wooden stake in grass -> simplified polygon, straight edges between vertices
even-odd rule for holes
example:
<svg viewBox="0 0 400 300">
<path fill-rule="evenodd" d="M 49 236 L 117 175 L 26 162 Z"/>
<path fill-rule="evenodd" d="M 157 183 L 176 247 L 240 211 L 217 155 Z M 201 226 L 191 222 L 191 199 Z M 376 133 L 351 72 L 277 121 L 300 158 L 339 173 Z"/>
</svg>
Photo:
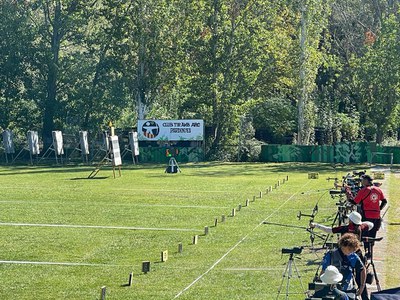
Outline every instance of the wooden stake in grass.
<svg viewBox="0 0 400 300">
<path fill-rule="evenodd" d="M 166 251 L 162 251 L 161 254 L 161 262 L 166 262 L 168 259 L 168 250 L 164 250 Z"/>
<path fill-rule="evenodd" d="M 105 300 L 106 298 L 106 286 L 102 286 L 101 289 L 101 300 Z"/>
<path fill-rule="evenodd" d="M 260 191 L 259 196 L 261 199 L 263 195 L 262 196 L 262 191 Z"/>
<path fill-rule="evenodd" d="M 196 245 L 198 242 L 198 235 L 194 235 L 193 238 L 193 245 Z"/>
<path fill-rule="evenodd" d="M 285 177 L 282 181 L 282 184 L 286 183 L 285 182 Z"/>
<path fill-rule="evenodd" d="M 249 199 L 246 199 L 246 201 L 245 206 L 248 207 L 250 202 Z"/>
<path fill-rule="evenodd" d="M 178 244 L 178 253 L 183 253 L 183 246 L 181 242 Z"/>
<path fill-rule="evenodd" d="M 149 272 L 150 272 L 150 261 L 143 261 L 142 264 L 142 272 L 146 274 Z"/>
<path fill-rule="evenodd" d="M 128 286 L 132 286 L 133 277 L 133 273 L 132 271 L 129 275 L 128 282 Z"/>
<path fill-rule="evenodd" d="M 272 192 L 272 186 L 270 186 L 269 189 L 270 192 Z"/>
<path fill-rule="evenodd" d="M 234 207 L 232 210 L 231 216 L 232 214 L 232 217 L 235 217 L 236 215 L 236 210 Z"/>
<path fill-rule="evenodd" d="M 239 211 L 240 211 L 242 207 L 241 203 L 240 205 L 239 203 L 238 210 Z"/>
<path fill-rule="evenodd" d="M 218 223 L 218 218 L 215 218 L 214 223 L 214 227 L 217 227 Z"/>
<path fill-rule="evenodd" d="M 277 185 L 280 186 L 280 180 L 278 180 Z"/>
<path fill-rule="evenodd" d="M 289 177 L 289 176 L 287 174 L 286 179 L 287 182 Z"/>
<path fill-rule="evenodd" d="M 277 184 L 275 184 L 275 189 L 277 189 Z"/>
<path fill-rule="evenodd" d="M 255 202 L 256 198 L 256 196 L 253 196 L 253 202 Z"/>
<path fill-rule="evenodd" d="M 224 223 L 225 221 L 226 217 L 227 216 L 223 215 L 221 217 L 221 223 Z"/>
<path fill-rule="evenodd" d="M 210 227 L 206 226 L 204 228 L 204 235 L 208 235 L 209 233 L 209 228 Z"/>
</svg>

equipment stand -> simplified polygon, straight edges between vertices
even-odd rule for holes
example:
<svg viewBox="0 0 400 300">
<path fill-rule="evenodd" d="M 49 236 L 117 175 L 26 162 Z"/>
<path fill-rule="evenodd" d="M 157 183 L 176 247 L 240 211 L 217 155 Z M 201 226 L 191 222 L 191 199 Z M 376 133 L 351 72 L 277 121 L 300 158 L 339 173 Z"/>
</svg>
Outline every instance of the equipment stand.
<svg viewBox="0 0 400 300">
<path fill-rule="evenodd" d="M 332 226 L 333 228 L 337 221 L 338 222 L 338 226 L 340 226 L 345 223 L 346 213 L 346 209 L 345 211 L 344 207 L 339 206 L 335 217 L 332 223 L 331 228 Z M 327 235 L 324 242 L 323 246 L 325 247 L 326 244 L 331 235 L 332 234 L 327 234 Z"/>
<path fill-rule="evenodd" d="M 53 145 L 51 145 L 45 152 L 40 159 L 39 162 L 44 159 L 49 157 L 52 151 L 54 152 L 55 156 L 56 164 L 58 164 L 58 157 L 57 152 Z M 61 153 L 60 158 L 61 164 L 63 164 L 63 160 L 62 155 Z"/>
<path fill-rule="evenodd" d="M 165 171 L 165 173 L 177 173 L 179 171 L 181 174 L 181 171 L 177 162 L 175 158 L 173 157 L 171 157 L 169 161 L 168 165 Z"/>
<path fill-rule="evenodd" d="M 286 266 L 280 286 L 278 291 L 277 298 L 275 299 L 279 299 L 284 281 L 286 277 L 287 278 L 286 289 L 286 295 L 285 299 L 288 299 L 289 294 L 299 294 L 301 293 L 289 293 L 290 281 L 290 280 L 292 276 L 292 264 L 294 267 L 294 269 L 300 282 L 302 290 L 304 291 L 300 294 L 305 294 L 304 289 L 305 291 L 303 284 L 301 280 L 301 276 L 300 276 L 294 260 L 294 254 L 290 252 L 289 260 Z"/>
<path fill-rule="evenodd" d="M 110 162 L 111 162 L 110 155 L 111 151 L 108 151 L 104 157 L 90 174 L 88 177 L 88 179 L 93 179 L 98 173 L 103 166 Z M 114 177 L 115 179 L 115 170 L 113 167 L 113 171 Z M 121 177 L 121 173 L 119 171 L 119 173 Z"/>
<path fill-rule="evenodd" d="M 374 243 L 375 242 L 372 241 L 368 242 L 368 249 L 370 256 L 370 262 L 367 267 L 368 270 L 369 266 L 372 266 L 374 277 L 376 284 L 378 292 L 379 291 L 381 291 L 380 281 L 379 281 L 378 277 L 374 263 L 373 258 L 373 249 Z"/>
</svg>

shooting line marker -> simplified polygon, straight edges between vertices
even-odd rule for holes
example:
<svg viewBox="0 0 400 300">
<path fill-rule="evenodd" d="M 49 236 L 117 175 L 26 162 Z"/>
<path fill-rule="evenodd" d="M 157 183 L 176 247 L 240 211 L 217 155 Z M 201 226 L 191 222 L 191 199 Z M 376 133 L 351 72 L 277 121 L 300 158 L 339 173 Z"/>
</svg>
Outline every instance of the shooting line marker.
<svg viewBox="0 0 400 300">
<path fill-rule="evenodd" d="M 242 209 L 242 205 L 240 204 L 239 203 L 238 210 L 239 211 Z"/>
<path fill-rule="evenodd" d="M 231 216 L 234 217 L 236 216 L 236 210 L 234 207 L 232 210 Z"/>
<path fill-rule="evenodd" d="M 214 223 L 214 227 L 217 227 L 218 223 L 218 218 L 215 218 Z"/>
<path fill-rule="evenodd" d="M 161 262 L 166 262 L 168 259 L 168 250 L 164 250 L 166 251 L 162 251 L 161 254 Z"/>
<path fill-rule="evenodd" d="M 262 191 L 260 191 L 259 196 L 259 198 L 262 198 L 263 194 L 262 196 Z"/>
<path fill-rule="evenodd" d="M 178 253 L 183 253 L 183 245 L 181 241 L 178 245 Z"/>
<path fill-rule="evenodd" d="M 151 265 L 150 261 L 143 261 L 142 264 L 142 272 L 145 274 L 147 274 L 149 271 L 150 273 Z"/>
<path fill-rule="evenodd" d="M 105 300 L 106 298 L 106 286 L 102 286 L 101 289 L 101 300 Z"/>
<path fill-rule="evenodd" d="M 193 237 L 193 241 L 192 244 L 195 245 L 198 243 L 198 235 L 194 235 Z"/>
<path fill-rule="evenodd" d="M 226 217 L 227 216 L 223 215 L 221 217 L 221 223 L 224 223 L 225 221 Z"/>
<path fill-rule="evenodd" d="M 132 286 L 133 274 L 133 272 L 130 272 L 128 280 L 128 286 Z"/>
<path fill-rule="evenodd" d="M 248 207 L 249 205 L 249 201 L 250 203 L 249 199 L 246 199 L 246 201 L 245 206 Z"/>
<path fill-rule="evenodd" d="M 204 228 L 204 235 L 208 235 L 209 233 L 209 228 L 210 227 L 206 226 Z"/>
</svg>

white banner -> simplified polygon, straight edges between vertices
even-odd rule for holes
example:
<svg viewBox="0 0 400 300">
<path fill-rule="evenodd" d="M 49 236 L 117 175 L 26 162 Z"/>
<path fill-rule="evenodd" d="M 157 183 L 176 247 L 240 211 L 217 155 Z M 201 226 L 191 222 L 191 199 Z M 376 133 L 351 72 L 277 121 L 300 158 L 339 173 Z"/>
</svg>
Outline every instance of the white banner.
<svg viewBox="0 0 400 300">
<path fill-rule="evenodd" d="M 12 131 L 8 130 L 4 130 L 2 134 L 3 138 L 3 143 L 6 155 L 7 154 L 11 154 L 15 153 L 15 150 L 13 140 L 13 136 Z"/>
<path fill-rule="evenodd" d="M 128 133 L 129 137 L 129 142 L 131 150 L 132 151 L 133 151 L 134 156 L 138 156 L 139 154 L 138 134 L 137 132 L 133 132 L 133 131 Z"/>
<path fill-rule="evenodd" d="M 88 135 L 88 132 L 86 131 L 81 131 L 79 132 L 80 140 L 80 147 L 83 155 L 88 155 L 89 153 Z"/>
<path fill-rule="evenodd" d="M 138 120 L 138 133 L 139 141 L 156 141 L 160 140 L 165 141 L 200 141 L 204 140 L 204 120 Z"/>
<path fill-rule="evenodd" d="M 53 143 L 53 147 L 57 155 L 62 155 L 64 154 L 63 149 L 63 139 L 62 132 L 60 131 L 52 131 Z"/>
<path fill-rule="evenodd" d="M 120 149 L 119 145 L 118 136 L 109 136 L 112 153 L 112 160 L 113 166 L 118 166 L 122 165 L 122 161 L 120 153 Z"/>
<path fill-rule="evenodd" d="M 27 134 L 27 138 L 28 142 L 29 150 L 31 153 L 31 155 L 36 155 L 40 154 L 39 141 L 38 132 L 36 131 L 28 131 Z"/>
</svg>

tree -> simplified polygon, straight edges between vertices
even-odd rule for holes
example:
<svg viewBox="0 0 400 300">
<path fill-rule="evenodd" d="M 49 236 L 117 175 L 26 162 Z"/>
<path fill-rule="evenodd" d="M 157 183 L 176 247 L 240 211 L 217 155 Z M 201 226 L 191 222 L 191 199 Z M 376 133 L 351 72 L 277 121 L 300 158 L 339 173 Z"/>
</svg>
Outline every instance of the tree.
<svg viewBox="0 0 400 300">
<path fill-rule="evenodd" d="M 389 15 L 383 22 L 381 31 L 375 43 L 368 47 L 366 54 L 362 57 L 354 60 L 354 80 L 360 97 L 358 103 L 358 109 L 366 121 L 366 127 L 369 127 L 376 135 L 376 142 L 380 144 L 392 127 L 396 127 L 400 100 L 400 47 L 398 41 L 400 37 L 399 33 L 400 28 L 399 21 L 394 15 Z"/>
</svg>

